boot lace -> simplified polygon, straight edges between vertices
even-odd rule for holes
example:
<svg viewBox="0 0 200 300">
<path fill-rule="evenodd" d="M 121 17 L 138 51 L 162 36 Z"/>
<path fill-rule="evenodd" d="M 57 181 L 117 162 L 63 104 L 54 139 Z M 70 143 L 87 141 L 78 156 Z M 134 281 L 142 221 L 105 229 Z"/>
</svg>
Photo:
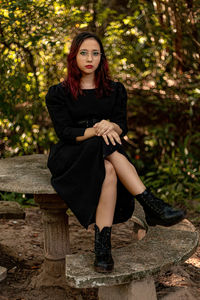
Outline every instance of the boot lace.
<svg viewBox="0 0 200 300">
<path fill-rule="evenodd" d="M 167 207 L 171 208 L 171 207 L 167 202 L 166 204 L 163 200 L 152 195 L 152 193 L 149 193 L 147 201 L 144 202 L 146 203 L 154 210 L 159 213 L 162 213 L 165 208 Z"/>
</svg>

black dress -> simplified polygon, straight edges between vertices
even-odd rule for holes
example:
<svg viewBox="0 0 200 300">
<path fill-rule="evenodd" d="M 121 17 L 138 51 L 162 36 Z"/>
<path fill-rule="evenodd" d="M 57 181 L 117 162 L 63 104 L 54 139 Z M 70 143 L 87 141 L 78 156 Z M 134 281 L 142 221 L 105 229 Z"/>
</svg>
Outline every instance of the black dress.
<svg viewBox="0 0 200 300">
<path fill-rule="evenodd" d="M 51 183 L 55 190 L 67 204 L 82 225 L 87 229 L 90 224 L 95 222 L 95 215 L 101 191 L 101 189 L 105 176 L 104 158 L 108 155 L 115 151 L 119 151 L 130 160 L 122 145 L 117 142 L 115 146 L 111 144 L 107 145 L 101 136 L 96 136 L 83 141 L 76 141 L 76 137 L 84 135 L 85 127 L 81 128 L 78 122 L 84 119 L 99 119 L 97 120 L 107 119 L 118 124 L 123 131 L 121 137 L 127 133 L 126 107 L 127 99 L 126 89 L 122 83 L 112 81 L 111 84 L 113 90 L 110 95 L 98 99 L 95 93 L 96 89 L 84 89 L 84 95 L 79 95 L 78 100 L 74 100 L 61 83 L 50 87 L 46 96 L 46 104 L 56 133 L 59 139 L 58 143 L 51 146 L 48 162 L 48 167 L 52 173 Z M 117 185 L 117 199 L 113 223 L 115 224 L 126 221 L 131 217 L 134 210 L 134 199 L 118 178 Z"/>
</svg>

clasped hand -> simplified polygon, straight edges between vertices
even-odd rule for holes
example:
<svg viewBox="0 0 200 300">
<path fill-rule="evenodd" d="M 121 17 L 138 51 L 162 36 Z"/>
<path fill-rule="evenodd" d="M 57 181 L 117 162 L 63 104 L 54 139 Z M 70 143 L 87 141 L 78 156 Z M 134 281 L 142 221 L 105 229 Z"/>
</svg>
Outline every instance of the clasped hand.
<svg viewBox="0 0 200 300">
<path fill-rule="evenodd" d="M 116 145 L 116 141 L 117 142 L 121 144 L 121 140 L 118 133 L 114 130 L 114 124 L 111 122 L 106 120 L 102 120 L 102 121 L 96 123 L 96 124 L 92 127 L 96 129 L 95 130 L 97 136 L 102 136 L 106 144 L 109 145 L 109 140 L 114 145 Z"/>
</svg>

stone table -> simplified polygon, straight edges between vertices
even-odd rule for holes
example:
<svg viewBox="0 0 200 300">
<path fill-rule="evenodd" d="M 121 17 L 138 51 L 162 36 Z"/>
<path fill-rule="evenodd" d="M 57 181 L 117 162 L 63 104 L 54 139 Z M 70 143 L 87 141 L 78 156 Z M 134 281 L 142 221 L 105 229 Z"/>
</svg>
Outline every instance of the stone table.
<svg viewBox="0 0 200 300">
<path fill-rule="evenodd" d="M 33 194 L 35 201 L 43 212 L 44 240 L 44 261 L 41 273 L 32 281 L 33 286 L 40 286 L 44 285 L 51 286 L 57 285 L 61 286 L 66 284 L 66 279 L 64 278 L 65 260 L 65 256 L 70 253 L 69 238 L 68 216 L 66 215 L 67 206 L 64 202 L 56 193 L 50 183 L 51 174 L 47 166 L 47 156 L 42 154 L 34 154 L 36 155 L 31 155 L 8 158 L 0 160 L 0 191 Z"/>
</svg>

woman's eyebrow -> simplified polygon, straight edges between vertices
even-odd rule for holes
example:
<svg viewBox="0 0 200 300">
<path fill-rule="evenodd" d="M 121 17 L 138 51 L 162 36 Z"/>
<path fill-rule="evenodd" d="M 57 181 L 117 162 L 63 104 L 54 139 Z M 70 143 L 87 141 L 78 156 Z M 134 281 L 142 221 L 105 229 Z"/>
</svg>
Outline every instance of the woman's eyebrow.
<svg viewBox="0 0 200 300">
<path fill-rule="evenodd" d="M 99 51 L 99 49 L 94 49 L 91 51 Z M 88 49 L 79 49 L 82 50 L 88 51 Z"/>
</svg>

